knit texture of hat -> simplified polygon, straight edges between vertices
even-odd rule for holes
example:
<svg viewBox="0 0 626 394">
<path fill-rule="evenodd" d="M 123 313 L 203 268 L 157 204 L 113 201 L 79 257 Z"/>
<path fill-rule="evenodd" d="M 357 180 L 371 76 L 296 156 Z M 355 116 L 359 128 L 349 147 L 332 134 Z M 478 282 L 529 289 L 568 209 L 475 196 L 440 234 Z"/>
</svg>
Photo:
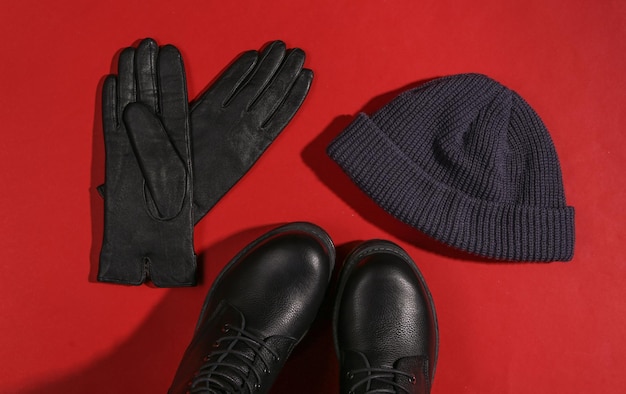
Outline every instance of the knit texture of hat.
<svg viewBox="0 0 626 394">
<path fill-rule="evenodd" d="M 518 94 L 486 76 L 477 74 L 461 74 L 437 79 L 401 94 L 371 117 L 361 113 L 329 146 L 327 152 L 363 191 L 380 206 L 400 220 L 447 245 L 484 257 L 514 261 L 570 261 L 573 255 L 574 243 L 574 208 L 566 205 L 559 162 L 553 143 L 544 124 L 532 108 Z"/>
</svg>

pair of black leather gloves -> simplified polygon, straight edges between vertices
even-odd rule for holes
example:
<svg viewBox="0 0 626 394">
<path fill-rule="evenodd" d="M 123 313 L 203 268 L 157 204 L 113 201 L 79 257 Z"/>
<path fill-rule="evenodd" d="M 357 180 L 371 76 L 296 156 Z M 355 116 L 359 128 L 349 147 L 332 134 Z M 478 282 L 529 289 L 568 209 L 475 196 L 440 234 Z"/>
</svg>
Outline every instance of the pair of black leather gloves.
<svg viewBox="0 0 626 394">
<path fill-rule="evenodd" d="M 106 156 L 105 185 L 99 188 L 105 202 L 105 226 L 98 273 L 98 281 L 137 285 L 149 278 L 157 287 L 193 286 L 196 282 L 196 260 L 193 244 L 193 227 L 248 170 L 293 117 L 307 95 L 313 76 L 312 71 L 303 68 L 305 53 L 299 49 L 287 49 L 282 41 L 271 42 L 262 52 L 247 51 L 234 61 L 197 101 L 188 104 L 184 65 L 179 50 L 170 44 L 160 48 L 153 39 L 145 39 L 135 48 L 127 48 L 119 55 L 118 74 L 107 76 L 103 86 L 102 109 Z"/>
</svg>

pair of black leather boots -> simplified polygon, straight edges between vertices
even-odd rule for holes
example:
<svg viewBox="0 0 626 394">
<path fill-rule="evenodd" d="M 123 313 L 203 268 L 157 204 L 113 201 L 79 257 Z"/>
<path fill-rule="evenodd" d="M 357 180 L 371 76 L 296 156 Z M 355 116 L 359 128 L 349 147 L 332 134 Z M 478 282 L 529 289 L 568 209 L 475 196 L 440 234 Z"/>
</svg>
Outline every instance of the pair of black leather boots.
<svg viewBox="0 0 626 394">
<path fill-rule="evenodd" d="M 291 223 L 270 231 L 243 249 L 221 272 L 208 293 L 192 340 L 184 355 L 169 392 L 173 394 L 190 393 L 267 393 L 289 355 L 304 336 L 315 318 L 324 298 L 334 266 L 335 252 L 332 240 L 324 230 L 310 223 Z M 438 329 L 433 301 L 422 275 L 406 252 L 389 241 L 373 240 L 361 244 L 347 258 L 341 272 L 334 306 L 333 327 L 335 349 L 339 358 L 341 373 L 341 393 L 428 393 L 434 376 L 438 349 Z"/>
</svg>

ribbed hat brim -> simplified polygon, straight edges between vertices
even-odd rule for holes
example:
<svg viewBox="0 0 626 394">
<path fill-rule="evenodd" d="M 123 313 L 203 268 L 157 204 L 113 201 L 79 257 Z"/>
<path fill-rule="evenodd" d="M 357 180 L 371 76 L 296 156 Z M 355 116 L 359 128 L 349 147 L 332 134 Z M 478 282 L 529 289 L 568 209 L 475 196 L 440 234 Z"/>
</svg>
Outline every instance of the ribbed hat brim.
<svg viewBox="0 0 626 394">
<path fill-rule="evenodd" d="M 568 206 L 560 208 L 527 206 L 486 201 L 473 198 L 434 179 L 406 156 L 398 146 L 365 114 L 361 114 L 328 146 L 327 154 L 337 162 L 356 184 L 380 206 L 403 222 L 448 245 L 477 255 L 500 260 L 519 261 L 570 261 L 573 255 L 574 241 L 574 209 Z"/>
</svg>

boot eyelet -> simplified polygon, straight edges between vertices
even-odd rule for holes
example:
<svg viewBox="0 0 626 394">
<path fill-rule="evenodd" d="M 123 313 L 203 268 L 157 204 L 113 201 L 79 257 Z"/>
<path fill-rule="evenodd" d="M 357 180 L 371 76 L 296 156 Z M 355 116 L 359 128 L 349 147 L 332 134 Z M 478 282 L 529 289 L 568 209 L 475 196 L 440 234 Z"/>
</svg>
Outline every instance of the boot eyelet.
<svg viewBox="0 0 626 394">
<path fill-rule="evenodd" d="M 209 360 L 211 357 L 211 355 L 207 355 L 203 358 L 203 362 L 205 362 L 209 361 Z"/>
<path fill-rule="evenodd" d="M 354 378 L 354 374 L 353 373 L 349 371 L 349 372 L 346 373 L 346 377 L 349 379 L 353 379 Z"/>
<path fill-rule="evenodd" d="M 217 341 L 213 343 L 212 347 L 215 348 L 219 348 L 220 344 L 220 343 L 221 342 Z"/>
<path fill-rule="evenodd" d="M 230 326 L 229 324 L 225 324 L 221 329 L 222 334 L 223 333 L 226 333 L 230 331 Z"/>
<path fill-rule="evenodd" d="M 409 382 L 414 385 L 416 384 L 416 376 L 414 375 L 409 378 Z"/>
</svg>

